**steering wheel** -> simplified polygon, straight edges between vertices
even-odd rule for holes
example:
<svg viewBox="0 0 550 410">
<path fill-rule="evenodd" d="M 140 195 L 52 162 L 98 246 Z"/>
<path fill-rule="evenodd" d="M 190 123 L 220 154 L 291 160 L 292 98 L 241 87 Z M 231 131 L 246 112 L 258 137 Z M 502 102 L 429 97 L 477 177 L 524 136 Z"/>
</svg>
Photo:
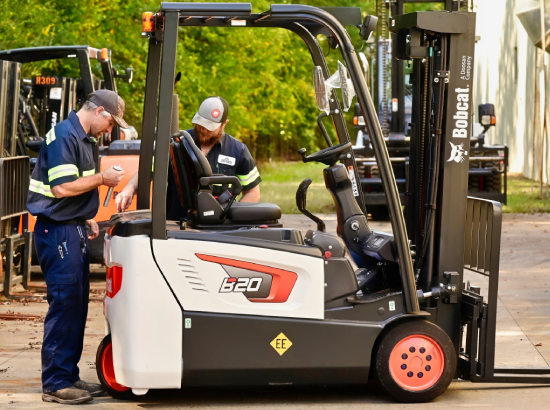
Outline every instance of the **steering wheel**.
<svg viewBox="0 0 550 410">
<path fill-rule="evenodd" d="M 347 142 L 326 148 L 306 156 L 306 150 L 304 147 L 297 152 L 302 156 L 302 160 L 304 163 L 311 162 L 320 162 L 328 166 L 334 165 L 339 159 L 342 153 L 347 150 L 352 146 L 351 142 Z"/>
</svg>

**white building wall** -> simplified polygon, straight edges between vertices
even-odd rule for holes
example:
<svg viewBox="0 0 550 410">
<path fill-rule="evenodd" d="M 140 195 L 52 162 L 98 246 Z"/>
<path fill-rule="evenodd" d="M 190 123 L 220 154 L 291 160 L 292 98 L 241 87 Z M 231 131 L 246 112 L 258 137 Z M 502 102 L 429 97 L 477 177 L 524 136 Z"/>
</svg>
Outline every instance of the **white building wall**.
<svg viewBox="0 0 550 410">
<path fill-rule="evenodd" d="M 475 0 L 474 10 L 477 14 L 476 33 L 480 38 L 476 45 L 475 58 L 476 62 L 474 98 L 475 121 L 478 122 L 477 105 L 481 103 L 494 103 L 498 124 L 487 133 L 489 144 L 506 144 L 509 148 L 509 171 L 522 173 L 527 177 L 532 178 L 533 125 L 535 61 L 537 53 L 516 15 L 516 0 Z M 535 167 L 535 176 L 539 175 L 538 167 Z"/>
</svg>

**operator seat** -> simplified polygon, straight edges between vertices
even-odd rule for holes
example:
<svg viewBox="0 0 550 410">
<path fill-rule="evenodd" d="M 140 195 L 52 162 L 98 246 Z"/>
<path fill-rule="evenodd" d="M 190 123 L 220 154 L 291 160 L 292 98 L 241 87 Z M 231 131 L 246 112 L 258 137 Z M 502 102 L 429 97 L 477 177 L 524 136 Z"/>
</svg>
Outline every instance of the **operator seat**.
<svg viewBox="0 0 550 410">
<path fill-rule="evenodd" d="M 212 185 L 201 185 L 201 179 L 215 177 L 226 179 L 228 184 L 233 180 L 239 182 L 235 177 L 213 174 L 210 164 L 202 152 L 195 143 L 190 134 L 185 131 L 180 131 L 172 136 L 170 148 L 173 171 L 181 205 L 189 208 L 189 217 L 192 222 L 201 225 L 230 225 L 234 224 L 239 226 L 248 225 L 280 225 L 277 220 L 282 216 L 281 210 L 277 205 L 268 203 L 245 203 L 229 201 L 225 204 L 220 204 L 212 194 Z"/>
</svg>

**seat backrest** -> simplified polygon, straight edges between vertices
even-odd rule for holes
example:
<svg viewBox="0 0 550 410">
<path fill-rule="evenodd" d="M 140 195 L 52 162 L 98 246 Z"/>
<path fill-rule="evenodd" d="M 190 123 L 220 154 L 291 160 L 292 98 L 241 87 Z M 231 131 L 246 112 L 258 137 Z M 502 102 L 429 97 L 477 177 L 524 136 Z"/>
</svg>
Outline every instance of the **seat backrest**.
<svg viewBox="0 0 550 410">
<path fill-rule="evenodd" d="M 211 167 L 203 153 L 197 146 L 190 135 L 184 131 L 180 131 L 172 136 L 170 147 L 170 151 L 172 159 L 173 172 L 181 206 L 190 209 L 189 217 L 200 223 L 210 224 L 215 223 L 219 223 L 224 211 L 223 207 L 218 203 L 217 199 L 212 196 L 212 190 L 211 186 L 201 186 L 199 180 L 203 177 L 212 177 L 212 172 Z"/>
<path fill-rule="evenodd" d="M 198 183 L 198 178 L 204 177 L 208 177 L 212 176 L 212 171 L 211 166 L 199 147 L 195 143 L 193 139 L 190 134 L 185 131 L 180 131 L 182 135 L 181 139 L 185 148 L 185 153 L 189 158 L 191 164 L 194 169 L 194 173 L 197 179 L 197 185 Z"/>
<path fill-rule="evenodd" d="M 181 206 L 184 207 L 196 207 L 194 191 L 195 193 L 198 189 L 198 182 L 195 177 L 191 175 L 191 168 L 189 165 L 190 160 L 185 153 L 186 149 L 184 147 L 179 133 L 172 136 L 170 146 L 171 164 Z"/>
</svg>

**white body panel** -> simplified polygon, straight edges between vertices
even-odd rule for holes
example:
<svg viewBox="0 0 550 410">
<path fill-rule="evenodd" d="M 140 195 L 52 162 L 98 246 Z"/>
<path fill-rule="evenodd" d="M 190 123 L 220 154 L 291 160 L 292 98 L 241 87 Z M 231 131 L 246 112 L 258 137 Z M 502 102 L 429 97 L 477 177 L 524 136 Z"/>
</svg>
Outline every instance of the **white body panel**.
<svg viewBox="0 0 550 410">
<path fill-rule="evenodd" d="M 324 319 L 324 262 L 322 258 L 275 250 L 241 245 L 176 239 L 152 240 L 156 260 L 184 310 L 236 314 L 318 319 Z M 219 293 L 223 280 L 229 276 L 220 264 L 201 260 L 195 254 L 202 254 L 258 264 L 297 273 L 297 280 L 285 303 L 263 303 L 251 302 L 241 293 Z"/>
<path fill-rule="evenodd" d="M 150 238 L 146 236 L 136 236 L 128 238 L 118 237 L 109 238 L 106 234 L 105 243 L 105 263 L 110 267 L 118 265 L 123 267 L 123 275 L 121 288 L 113 298 L 105 297 L 104 305 L 106 316 L 112 337 L 113 360 L 116 379 L 121 384 L 134 389 L 165 388 L 180 388 L 182 376 L 182 312 L 154 261 L 151 251 Z"/>
</svg>

